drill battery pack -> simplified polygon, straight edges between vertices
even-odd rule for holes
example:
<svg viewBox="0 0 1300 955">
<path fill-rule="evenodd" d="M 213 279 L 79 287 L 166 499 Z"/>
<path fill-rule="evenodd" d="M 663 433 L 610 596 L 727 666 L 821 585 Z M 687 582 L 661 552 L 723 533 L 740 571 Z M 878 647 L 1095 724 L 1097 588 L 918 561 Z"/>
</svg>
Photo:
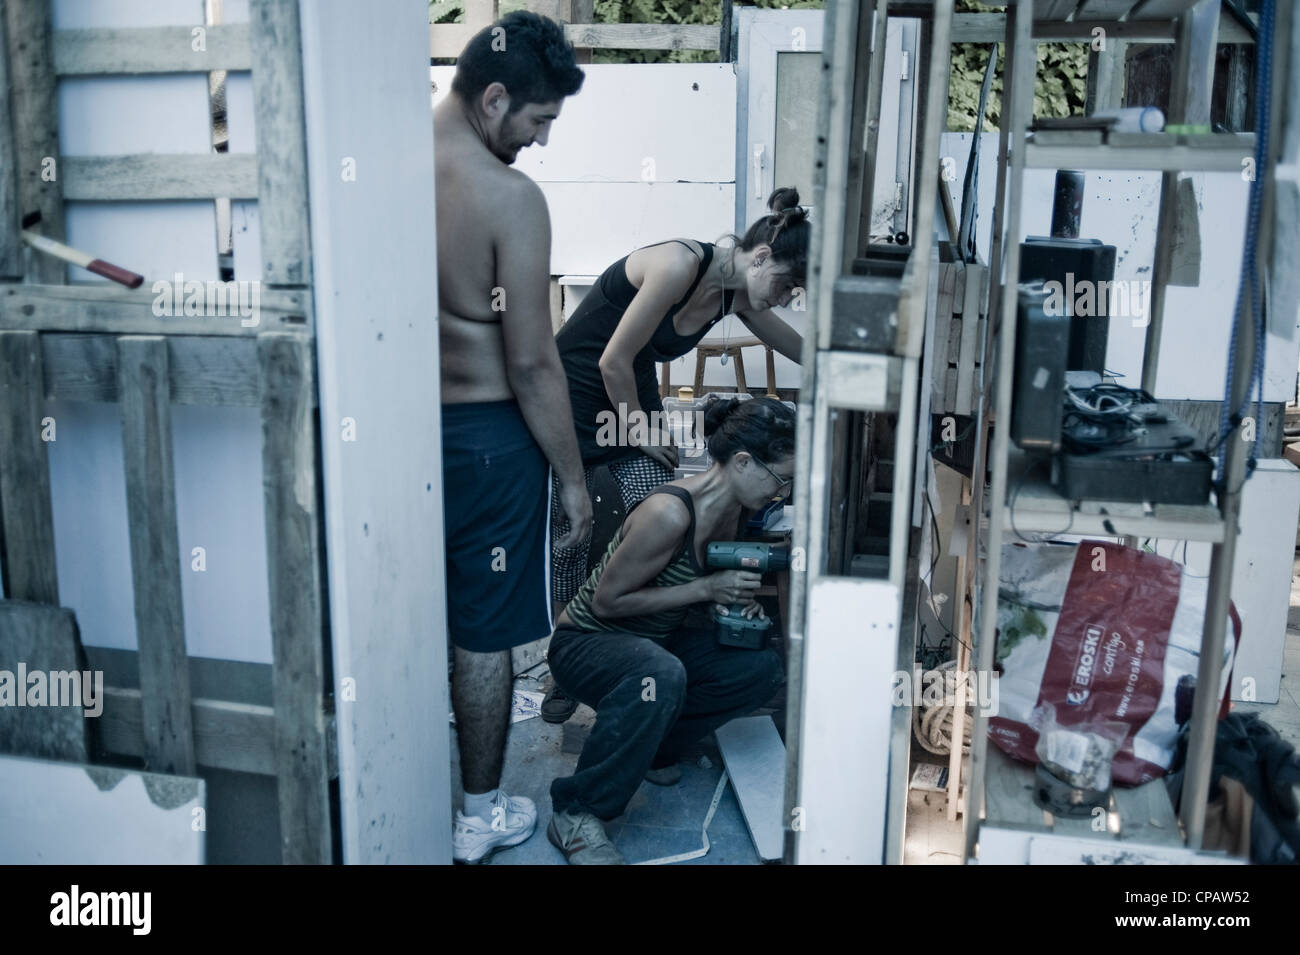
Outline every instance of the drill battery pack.
<svg viewBox="0 0 1300 955">
<path fill-rule="evenodd" d="M 747 618 L 741 616 L 715 616 L 717 626 L 716 633 L 717 642 L 721 645 L 738 648 L 758 650 L 766 648 L 771 627 L 771 619 L 761 617 Z"/>
</svg>

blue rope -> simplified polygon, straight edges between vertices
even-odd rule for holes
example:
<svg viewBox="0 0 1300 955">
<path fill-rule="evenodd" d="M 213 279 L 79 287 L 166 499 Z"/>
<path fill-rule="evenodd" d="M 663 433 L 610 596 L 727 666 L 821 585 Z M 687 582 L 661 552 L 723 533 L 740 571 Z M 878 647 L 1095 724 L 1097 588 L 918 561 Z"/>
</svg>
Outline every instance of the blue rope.
<svg viewBox="0 0 1300 955">
<path fill-rule="evenodd" d="M 1247 477 L 1253 472 L 1257 461 L 1258 435 L 1261 422 L 1267 330 L 1265 320 L 1262 279 L 1257 259 L 1258 237 L 1270 136 L 1271 86 L 1274 14 L 1274 0 L 1264 0 L 1256 45 L 1255 120 L 1256 137 L 1254 177 L 1250 186 L 1242 265 L 1237 293 L 1232 334 L 1229 340 L 1224 398 L 1220 418 L 1218 481 L 1221 487 L 1226 477 L 1226 441 L 1241 421 L 1252 389 L 1255 393 L 1255 436 L 1248 456 Z M 1240 407 L 1233 406 L 1236 333 L 1245 311 L 1248 299 L 1256 339 L 1248 389 Z"/>
</svg>

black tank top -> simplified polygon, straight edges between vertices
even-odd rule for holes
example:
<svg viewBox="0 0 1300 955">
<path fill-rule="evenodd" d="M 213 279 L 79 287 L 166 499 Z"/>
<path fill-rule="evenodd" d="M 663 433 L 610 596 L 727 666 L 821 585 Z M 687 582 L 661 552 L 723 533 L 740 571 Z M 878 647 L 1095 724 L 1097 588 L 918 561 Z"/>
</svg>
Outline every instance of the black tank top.
<svg viewBox="0 0 1300 955">
<path fill-rule="evenodd" d="M 603 412 L 614 413 L 598 364 L 620 320 L 638 291 L 626 276 L 627 255 L 606 269 L 555 338 L 567 377 L 574 422 L 584 464 L 589 466 L 606 463 L 639 451 L 625 446 L 600 446 L 595 442 Z M 695 278 L 685 296 L 670 309 L 657 326 L 649 342 L 635 356 L 633 365 L 638 401 L 644 412 L 663 411 L 654 364 L 671 360 L 690 352 L 711 328 L 731 311 L 734 292 L 726 289 L 719 313 L 694 335 L 679 336 L 672 321 L 695 292 L 713 257 L 714 245 L 701 242 L 703 250 Z"/>
</svg>

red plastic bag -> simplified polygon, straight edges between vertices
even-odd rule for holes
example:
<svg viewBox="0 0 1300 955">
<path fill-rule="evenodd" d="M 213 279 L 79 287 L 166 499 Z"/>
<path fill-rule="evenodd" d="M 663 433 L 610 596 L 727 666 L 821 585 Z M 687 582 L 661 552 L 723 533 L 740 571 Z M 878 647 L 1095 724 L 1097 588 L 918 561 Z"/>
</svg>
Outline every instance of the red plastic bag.
<svg viewBox="0 0 1300 955">
<path fill-rule="evenodd" d="M 990 719 L 990 737 L 1007 755 L 1035 764 L 1038 735 L 1032 726 L 1034 708 L 1048 703 L 1055 707 L 1057 723 L 1068 726 L 1094 721 L 1118 721 L 1129 725 L 1128 734 L 1113 760 L 1114 781 L 1134 786 L 1162 776 L 1173 758 L 1178 729 L 1174 711 L 1179 679 L 1197 675 L 1208 582 L 1168 558 L 1104 541 L 1085 541 L 1079 545 L 1011 543 L 1003 547 L 998 616 L 998 714 Z M 1221 716 L 1226 713 L 1234 646 L 1240 638 L 1240 622 L 1234 609 L 1229 611 L 1234 640 L 1226 641 L 1220 686 Z"/>
</svg>

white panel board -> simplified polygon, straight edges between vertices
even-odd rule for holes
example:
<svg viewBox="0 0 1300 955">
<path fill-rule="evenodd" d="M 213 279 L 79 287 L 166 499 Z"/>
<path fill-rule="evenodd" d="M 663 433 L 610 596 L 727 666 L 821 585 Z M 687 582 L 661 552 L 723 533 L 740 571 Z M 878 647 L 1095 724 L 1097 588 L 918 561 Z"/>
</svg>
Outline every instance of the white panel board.
<svg viewBox="0 0 1300 955">
<path fill-rule="evenodd" d="M 1295 543 L 1295 529 L 1300 518 L 1300 472 L 1285 459 L 1261 459 L 1253 476 L 1246 483 L 1242 491 L 1241 524 L 1233 570 L 1232 600 L 1242 620 L 1242 637 L 1233 671 L 1232 700 L 1276 704 L 1279 700 L 1291 589 L 1292 560 Z M 1163 555 L 1186 564 L 1192 573 L 1203 576 L 1209 574 L 1210 552 L 1209 544 L 1159 541 L 1156 550 Z"/>
<path fill-rule="evenodd" d="M 422 0 L 391 0 L 382 15 L 351 0 L 313 0 L 301 3 L 306 124 L 324 477 L 326 539 L 334 677 L 355 680 L 355 701 L 337 692 L 338 760 L 344 861 L 351 863 L 451 862 L 451 825 L 446 626 L 437 310 L 434 150 L 429 92 L 424 71 L 410 68 L 428 57 L 427 3 Z M 365 174 L 347 183 L 338 175 L 339 156 L 353 156 Z M 356 441 L 340 442 L 340 420 L 354 418 Z"/>
<path fill-rule="evenodd" d="M 808 598 L 808 617 L 804 647 L 803 722 L 799 735 L 799 787 L 803 830 L 798 834 L 797 864 L 880 864 L 883 858 L 891 725 L 891 678 L 896 668 L 900 593 L 888 583 L 824 577 L 813 582 Z"/>
<path fill-rule="evenodd" d="M 127 26 L 142 27 L 177 25 L 200 25 L 205 22 L 203 0 L 52 0 L 52 25 L 55 30 L 123 27 Z"/>
<path fill-rule="evenodd" d="M 81 639 L 85 645 L 127 650 L 137 649 L 120 417 L 117 404 L 46 401 L 46 414 L 54 418 L 56 440 L 47 443 L 50 474 L 60 604 L 76 612 Z"/>
<path fill-rule="evenodd" d="M 225 24 L 240 23 L 248 23 L 250 18 L 249 0 L 219 0 L 221 8 L 221 17 L 220 22 Z"/>
<path fill-rule="evenodd" d="M 0 829 L 0 865 L 200 864 L 204 863 L 205 783 L 199 779 L 0 755 L 0 817 L 7 821 Z"/>
<path fill-rule="evenodd" d="M 160 76 L 99 76 L 62 79 L 58 85 L 60 151 L 68 156 L 105 156 L 150 153 L 204 154 L 211 151 L 207 80 L 203 75 L 168 75 Z M 147 282 L 162 279 L 170 281 L 177 271 L 197 280 L 217 279 L 215 205 L 209 201 L 175 202 L 67 203 L 65 210 L 68 244 L 144 275 Z M 79 268 L 69 267 L 70 282 L 102 282 L 107 281 Z M 120 21 L 115 26 L 139 26 L 134 22 Z"/>
<path fill-rule="evenodd" d="M 726 769 L 758 854 L 765 861 L 779 860 L 783 853 L 783 816 L 786 770 L 786 751 L 772 719 L 767 716 L 735 719 L 716 730 L 715 735 Z"/>
<path fill-rule="evenodd" d="M 189 655 L 271 664 L 272 654 L 261 461 L 261 421 L 259 408 L 176 406 L 171 409 L 179 543 L 186 646 Z M 196 570 L 194 549 L 202 546 L 205 570 Z"/>
<path fill-rule="evenodd" d="M 256 132 L 251 73 L 245 72 L 228 72 L 226 80 L 226 93 L 228 148 L 230 153 L 256 153 Z"/>
<path fill-rule="evenodd" d="M 586 78 L 580 92 L 565 99 L 545 146 L 535 145 L 521 151 L 515 166 L 538 181 L 629 182 L 733 182 L 735 173 L 736 78 L 731 64 L 599 64 L 582 66 Z M 435 105 L 449 94 L 455 67 L 443 66 L 430 68 Z"/>
<path fill-rule="evenodd" d="M 60 151 L 66 156 L 107 156 L 149 152 L 166 153 L 206 153 L 211 151 L 211 125 L 206 110 L 209 83 L 205 74 L 67 77 L 58 81 Z"/>
<path fill-rule="evenodd" d="M 172 282 L 179 271 L 188 280 L 218 280 L 215 203 L 211 201 L 103 202 L 70 202 L 65 204 L 68 244 L 143 275 L 146 290 L 156 281 Z M 80 268 L 69 266 L 68 281 L 102 283 L 108 281 Z"/>
<path fill-rule="evenodd" d="M 539 184 L 547 199 L 552 229 L 551 274 L 600 274 L 612 263 L 637 248 L 663 240 L 681 237 L 712 241 L 730 233 L 733 185 L 716 183 L 617 183 L 547 182 Z"/>
</svg>

